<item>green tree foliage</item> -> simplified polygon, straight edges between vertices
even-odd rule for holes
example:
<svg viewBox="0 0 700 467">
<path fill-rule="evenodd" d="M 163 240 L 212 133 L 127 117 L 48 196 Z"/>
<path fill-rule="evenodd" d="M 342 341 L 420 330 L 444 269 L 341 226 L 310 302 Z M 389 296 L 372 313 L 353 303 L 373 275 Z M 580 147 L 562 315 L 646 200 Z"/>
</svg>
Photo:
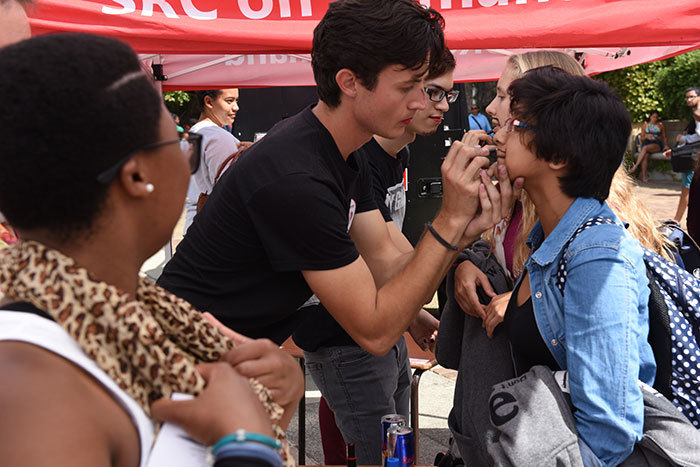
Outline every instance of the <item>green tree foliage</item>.
<svg viewBox="0 0 700 467">
<path fill-rule="evenodd" d="M 688 108 L 684 98 L 684 93 L 686 89 L 692 86 L 700 86 L 700 50 L 696 50 L 689 53 L 685 54 L 669 59 L 673 65 L 660 69 L 657 79 L 659 91 L 664 98 L 664 108 L 668 115 L 672 115 L 672 118 L 688 119 Z"/>
<path fill-rule="evenodd" d="M 166 105 L 169 111 L 178 115 L 182 115 L 184 111 L 187 107 L 190 101 L 190 94 L 185 91 L 167 91 L 163 93 L 163 97 Z"/>
<path fill-rule="evenodd" d="M 700 86 L 700 49 L 661 61 L 644 64 L 600 74 L 596 77 L 605 81 L 615 89 L 620 95 L 628 109 L 634 121 L 644 121 L 652 110 L 660 110 L 663 119 L 688 119 L 688 111 L 683 97 L 685 89 L 691 86 Z"/>
</svg>

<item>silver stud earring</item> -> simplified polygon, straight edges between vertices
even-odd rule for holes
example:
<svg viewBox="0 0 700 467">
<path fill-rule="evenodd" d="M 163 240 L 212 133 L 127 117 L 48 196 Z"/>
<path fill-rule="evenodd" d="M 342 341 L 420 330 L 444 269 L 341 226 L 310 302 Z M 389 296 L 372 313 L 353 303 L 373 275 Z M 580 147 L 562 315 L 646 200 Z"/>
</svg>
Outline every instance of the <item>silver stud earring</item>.
<svg viewBox="0 0 700 467">
<path fill-rule="evenodd" d="M 150 183 L 147 183 L 145 186 L 145 190 L 149 193 L 153 193 L 155 189 L 154 185 Z"/>
</svg>

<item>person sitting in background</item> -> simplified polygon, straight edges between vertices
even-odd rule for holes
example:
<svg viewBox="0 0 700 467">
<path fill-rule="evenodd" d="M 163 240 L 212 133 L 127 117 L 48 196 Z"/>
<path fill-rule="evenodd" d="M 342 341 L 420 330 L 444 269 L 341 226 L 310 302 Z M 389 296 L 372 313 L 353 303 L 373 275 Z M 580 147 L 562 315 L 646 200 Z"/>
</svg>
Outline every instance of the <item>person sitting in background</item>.
<svg viewBox="0 0 700 467">
<path fill-rule="evenodd" d="M 199 163 L 200 152 L 196 137 L 183 143 L 177 136 L 175 125 L 150 79 L 142 72 L 137 54 L 118 40 L 80 34 L 53 34 L 29 39 L 0 50 L 0 99 L 17 110 L 0 114 L 0 123 L 7 132 L 0 155 L 0 208 L 20 234 L 20 242 L 0 252 L 0 288 L 7 294 L 0 304 L 0 370 L 4 387 L 0 393 L 0 465 L 112 466 L 127 467 L 146 466 L 156 432 L 156 419 L 181 424 L 195 440 L 209 445 L 241 428 L 276 446 L 303 391 L 303 379 L 296 362 L 271 342 L 238 339 L 238 348 L 190 305 L 139 276 L 140 265 L 168 240 L 180 215 L 190 173 Z M 281 465 L 279 454 L 263 445 L 241 444 L 224 440 L 217 452 L 217 466 L 236 465 L 252 457 L 262 465 Z M 196 395 L 193 400 L 176 402 L 167 399 L 175 392 Z M 71 106 L 59 98 L 45 101 L 44 96 L 71 96 Z M 35 63 L 42 63 L 52 73 L 36 73 Z"/>
<path fill-rule="evenodd" d="M 630 174 L 636 172 L 637 168 L 641 166 L 641 176 L 642 182 L 648 182 L 647 169 L 649 157 L 652 154 L 669 148 L 667 142 L 665 127 L 660 118 L 659 112 L 655 110 L 650 113 L 648 118 L 643 124 L 640 135 L 641 143 L 642 147 L 636 162 L 630 170 Z"/>
</svg>

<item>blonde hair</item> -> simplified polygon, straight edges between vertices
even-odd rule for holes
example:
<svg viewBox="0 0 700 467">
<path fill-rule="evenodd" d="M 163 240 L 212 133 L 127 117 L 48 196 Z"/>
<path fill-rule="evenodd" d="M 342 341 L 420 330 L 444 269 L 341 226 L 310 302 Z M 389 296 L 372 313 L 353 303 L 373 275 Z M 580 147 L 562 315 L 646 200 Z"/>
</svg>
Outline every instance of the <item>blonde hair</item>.
<svg viewBox="0 0 700 467">
<path fill-rule="evenodd" d="M 522 54 L 515 54 L 510 56 L 507 62 L 507 66 L 513 73 L 515 79 L 519 78 L 526 72 L 532 69 L 550 65 L 560 68 L 570 74 L 580 76 L 586 76 L 585 70 L 582 67 L 573 57 L 565 53 L 557 51 L 535 51 Z"/>
<path fill-rule="evenodd" d="M 550 65 L 555 66 L 573 75 L 586 76 L 585 70 L 574 58 L 565 53 L 557 51 L 536 51 L 511 55 L 507 62 L 506 69 L 512 73 L 513 79 L 518 79 L 526 72 L 532 69 Z M 522 214 L 521 227 L 515 241 L 512 266 L 514 275 L 519 276 L 523 269 L 525 262 L 530 255 L 530 251 L 526 243 L 527 238 L 538 219 L 534 205 L 527 195 L 524 189 L 521 196 Z"/>
<path fill-rule="evenodd" d="M 641 245 L 667 258 L 672 259 L 669 249 L 673 248 L 672 243 L 665 238 L 656 227 L 652 216 L 633 191 L 634 183 L 621 167 L 615 172 L 607 202 L 620 219 L 629 223 L 628 232 L 639 241 Z M 562 52 L 554 51 L 535 51 L 522 54 L 514 54 L 508 59 L 505 72 L 510 71 L 514 79 L 518 79 L 526 72 L 532 69 L 550 65 L 555 66 L 573 75 L 586 76 L 585 70 L 574 58 Z M 531 252 L 526 243 L 527 237 L 538 220 L 535 207 L 524 190 L 520 199 L 522 207 L 522 216 L 521 225 L 514 246 L 512 268 L 516 277 L 521 274 L 525 263 Z M 484 236 L 489 239 L 493 247 L 493 235 Z"/>
<path fill-rule="evenodd" d="M 611 184 L 610 193 L 607 202 L 610 207 L 622 221 L 629 223 L 628 232 L 639 241 L 642 246 L 670 260 L 675 261 L 670 251 L 675 248 L 674 244 L 663 236 L 657 228 L 652 216 L 634 192 L 635 183 L 622 167 L 616 171 Z"/>
</svg>

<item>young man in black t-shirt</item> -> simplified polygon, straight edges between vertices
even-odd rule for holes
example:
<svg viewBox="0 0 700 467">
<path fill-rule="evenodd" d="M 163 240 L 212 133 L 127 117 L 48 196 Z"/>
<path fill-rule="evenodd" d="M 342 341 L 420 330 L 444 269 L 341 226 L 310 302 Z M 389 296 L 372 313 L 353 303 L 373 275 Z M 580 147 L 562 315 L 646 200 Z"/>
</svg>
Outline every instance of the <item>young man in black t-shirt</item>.
<svg viewBox="0 0 700 467">
<path fill-rule="evenodd" d="M 430 229 L 412 253 L 397 249 L 383 219 L 373 203 L 367 177 L 368 163 L 354 152 L 376 134 L 392 138 L 402 135 L 416 112 L 425 107 L 424 77 L 431 61 L 441 56 L 444 45 L 441 15 L 412 1 L 340 0 L 332 3 L 313 33 L 312 61 L 320 102 L 274 126 L 262 140 L 252 146 L 220 179 L 159 280 L 161 285 L 216 316 L 225 326 L 252 337 L 267 337 L 280 344 L 290 335 L 304 316 L 298 309 L 314 292 L 355 343 L 374 355 L 386 355 L 413 321 L 423 303 L 430 298 L 460 250 L 507 214 L 512 195 L 508 178 L 501 179 L 501 193 L 491 183 L 484 169 L 488 167 L 487 151 L 478 147 L 476 137 L 453 144 L 442 166 L 443 204 Z"/>
<path fill-rule="evenodd" d="M 319 405 L 319 419 L 326 460 L 344 457 L 345 444 L 330 447 L 334 420 L 344 439 L 355 443 L 355 452 L 362 463 L 376 464 L 380 462 L 381 438 L 377 422 L 386 413 L 400 413 L 408 417 L 411 387 L 411 375 L 407 349 L 403 336 L 386 355 L 375 356 L 358 346 L 320 303 L 314 303 L 304 310 L 310 315 L 293 336 L 296 343 L 304 349 L 307 368 L 327 403 Z M 355 152 L 368 160 L 371 171 L 372 194 L 396 248 L 404 252 L 411 252 L 414 248 L 401 232 L 406 209 L 404 175 L 409 155 L 407 145 L 415 140 L 417 134 L 426 135 L 434 133 L 442 122 L 444 113 L 449 110 L 449 103 L 456 101 L 458 93 L 453 87 L 454 56 L 446 48 L 442 58 L 428 73 L 424 84 L 429 98 L 424 109 L 417 111 L 403 135 L 396 138 L 388 138 L 377 135 Z M 433 348 L 439 321 L 425 310 L 421 310 L 408 330 L 418 345 L 424 349 Z M 318 323 L 328 323 L 319 328 Z"/>
</svg>

